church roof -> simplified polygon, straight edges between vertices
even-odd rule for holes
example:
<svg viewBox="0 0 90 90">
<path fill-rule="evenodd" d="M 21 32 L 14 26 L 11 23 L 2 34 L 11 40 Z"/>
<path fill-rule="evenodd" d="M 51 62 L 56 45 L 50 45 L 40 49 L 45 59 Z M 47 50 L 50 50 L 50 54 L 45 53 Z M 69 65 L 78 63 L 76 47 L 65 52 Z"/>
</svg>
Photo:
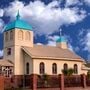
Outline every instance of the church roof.
<svg viewBox="0 0 90 90">
<path fill-rule="evenodd" d="M 53 59 L 59 59 L 72 60 L 84 61 L 84 60 L 73 52 L 67 49 L 63 49 L 59 47 L 49 46 L 40 45 L 36 45 L 33 47 L 24 47 L 23 45 L 22 49 L 33 58 L 40 58 Z"/>
<path fill-rule="evenodd" d="M 0 59 L 0 66 L 13 66 L 13 63 L 8 60 Z"/>
<path fill-rule="evenodd" d="M 32 30 L 32 26 L 23 20 L 20 19 L 20 17 L 19 12 L 16 17 L 16 20 L 12 21 L 14 22 L 11 22 L 6 26 L 5 31 L 8 31 L 15 28 L 18 28 L 26 30 Z"/>
<path fill-rule="evenodd" d="M 64 36 L 61 36 L 60 38 L 56 40 L 57 43 L 62 42 L 66 42 L 66 40 Z"/>
</svg>

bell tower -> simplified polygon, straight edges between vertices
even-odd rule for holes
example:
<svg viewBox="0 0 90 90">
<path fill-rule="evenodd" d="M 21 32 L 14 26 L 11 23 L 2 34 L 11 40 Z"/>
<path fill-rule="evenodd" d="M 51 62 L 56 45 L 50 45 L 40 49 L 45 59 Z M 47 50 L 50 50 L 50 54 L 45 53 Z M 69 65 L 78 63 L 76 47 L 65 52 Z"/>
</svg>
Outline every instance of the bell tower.
<svg viewBox="0 0 90 90">
<path fill-rule="evenodd" d="M 14 64 L 14 74 L 17 75 L 22 75 L 24 73 L 23 68 L 24 63 L 23 58 L 22 46 L 27 47 L 33 47 L 33 33 L 31 25 L 30 25 L 26 22 L 21 19 L 20 16 L 19 12 L 18 12 L 15 20 L 7 25 L 4 32 L 4 59 L 6 59 L 11 60 Z"/>
<path fill-rule="evenodd" d="M 58 40 L 56 42 L 56 46 L 61 48 L 64 49 L 68 49 L 68 46 L 65 38 L 62 34 L 62 30 L 60 28 L 60 36 Z"/>
</svg>

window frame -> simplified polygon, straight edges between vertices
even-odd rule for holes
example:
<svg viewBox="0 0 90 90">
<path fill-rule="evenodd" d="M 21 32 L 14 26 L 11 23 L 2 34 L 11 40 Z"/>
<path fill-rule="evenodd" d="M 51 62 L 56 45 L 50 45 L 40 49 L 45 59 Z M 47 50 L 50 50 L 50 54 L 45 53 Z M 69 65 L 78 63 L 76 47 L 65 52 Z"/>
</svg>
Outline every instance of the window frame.
<svg viewBox="0 0 90 90">
<path fill-rule="evenodd" d="M 11 55 L 12 51 L 10 47 L 8 48 L 7 49 L 7 55 Z"/>
<path fill-rule="evenodd" d="M 64 63 L 63 68 L 64 70 L 68 70 L 68 64 L 66 63 Z"/>
<path fill-rule="evenodd" d="M 13 40 L 13 31 L 10 31 L 10 40 Z"/>
<path fill-rule="evenodd" d="M 9 39 L 9 33 L 7 32 L 5 32 L 5 41 L 7 42 Z"/>
<path fill-rule="evenodd" d="M 30 33 L 31 32 L 27 31 L 25 33 L 25 40 L 28 41 L 30 40 Z"/>
<path fill-rule="evenodd" d="M 30 65 L 28 61 L 26 64 L 26 74 L 28 75 L 30 72 L 30 67 L 29 69 Z"/>
<path fill-rule="evenodd" d="M 58 64 L 54 63 L 52 65 L 52 74 L 57 74 L 57 65 Z"/>
<path fill-rule="evenodd" d="M 44 62 L 41 62 L 39 65 L 39 70 L 40 74 L 45 74 L 45 66 Z"/>
<path fill-rule="evenodd" d="M 76 64 L 74 64 L 74 74 L 78 74 L 78 65 Z"/>
<path fill-rule="evenodd" d="M 18 32 L 18 40 L 23 40 L 23 31 L 21 30 L 19 31 Z"/>
</svg>

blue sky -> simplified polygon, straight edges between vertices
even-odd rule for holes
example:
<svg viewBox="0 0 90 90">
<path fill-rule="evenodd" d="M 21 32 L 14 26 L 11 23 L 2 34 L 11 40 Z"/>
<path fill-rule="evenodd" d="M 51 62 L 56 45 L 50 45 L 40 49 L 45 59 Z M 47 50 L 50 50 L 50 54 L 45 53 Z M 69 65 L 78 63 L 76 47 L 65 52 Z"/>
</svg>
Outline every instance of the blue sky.
<svg viewBox="0 0 90 90">
<path fill-rule="evenodd" d="M 90 0 L 0 0 L 0 42 L 0 56 L 4 55 L 3 54 L 3 31 L 5 26 L 10 22 L 14 20 L 18 10 L 19 10 L 22 19 L 23 19 L 32 25 L 34 33 L 34 42 L 37 44 L 41 44 L 54 46 L 56 45 L 56 41 L 59 37 L 60 31 L 60 29 L 62 29 L 62 33 L 65 37 L 67 40 L 69 49 L 73 52 L 77 53 L 79 55 L 86 60 L 89 60 L 90 62 Z"/>
</svg>

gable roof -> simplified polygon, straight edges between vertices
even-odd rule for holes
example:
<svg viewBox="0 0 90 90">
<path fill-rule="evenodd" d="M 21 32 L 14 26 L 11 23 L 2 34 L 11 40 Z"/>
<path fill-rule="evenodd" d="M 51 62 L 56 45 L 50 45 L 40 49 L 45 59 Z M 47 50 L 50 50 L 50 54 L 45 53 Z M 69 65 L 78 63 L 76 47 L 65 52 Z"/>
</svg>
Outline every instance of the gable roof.
<svg viewBox="0 0 90 90">
<path fill-rule="evenodd" d="M 38 45 L 34 45 L 34 47 L 24 47 L 24 46 L 21 48 L 33 58 L 41 58 L 54 59 L 59 59 L 72 60 L 84 61 L 84 60 L 73 52 L 72 52 L 68 49 L 63 49 L 59 47 L 50 46 Z"/>
<path fill-rule="evenodd" d="M 8 60 L 0 59 L 0 66 L 13 66 L 13 63 L 12 62 Z"/>
</svg>

